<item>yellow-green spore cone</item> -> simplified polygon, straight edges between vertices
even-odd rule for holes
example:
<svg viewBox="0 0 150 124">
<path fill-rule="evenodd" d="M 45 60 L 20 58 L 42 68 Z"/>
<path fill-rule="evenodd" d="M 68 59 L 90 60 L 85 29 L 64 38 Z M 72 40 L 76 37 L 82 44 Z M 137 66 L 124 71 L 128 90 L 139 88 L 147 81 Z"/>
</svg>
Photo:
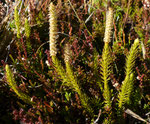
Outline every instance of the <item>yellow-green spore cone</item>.
<svg viewBox="0 0 150 124">
<path fill-rule="evenodd" d="M 113 25 L 113 9 L 110 7 L 109 7 L 106 13 L 106 25 L 105 29 L 104 42 L 107 43 L 105 42 L 109 43 L 111 38 Z"/>
<path fill-rule="evenodd" d="M 56 44 L 57 42 L 57 20 L 56 7 L 52 4 L 54 3 L 50 3 L 49 10 L 49 25 L 50 23 L 49 30 L 49 36 L 50 46 L 49 44 L 50 48 L 50 56 L 56 56 L 57 52 Z"/>
</svg>

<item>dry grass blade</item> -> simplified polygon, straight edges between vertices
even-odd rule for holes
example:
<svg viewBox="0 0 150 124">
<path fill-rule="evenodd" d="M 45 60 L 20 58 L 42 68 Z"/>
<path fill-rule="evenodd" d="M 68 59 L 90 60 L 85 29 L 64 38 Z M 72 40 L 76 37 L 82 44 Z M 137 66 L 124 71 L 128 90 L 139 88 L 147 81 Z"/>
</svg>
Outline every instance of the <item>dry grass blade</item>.
<svg viewBox="0 0 150 124">
<path fill-rule="evenodd" d="M 124 113 L 126 113 L 139 120 L 147 123 L 150 124 L 150 123 L 149 123 L 144 119 L 129 109 L 128 109 L 124 111 L 126 112 Z"/>
</svg>

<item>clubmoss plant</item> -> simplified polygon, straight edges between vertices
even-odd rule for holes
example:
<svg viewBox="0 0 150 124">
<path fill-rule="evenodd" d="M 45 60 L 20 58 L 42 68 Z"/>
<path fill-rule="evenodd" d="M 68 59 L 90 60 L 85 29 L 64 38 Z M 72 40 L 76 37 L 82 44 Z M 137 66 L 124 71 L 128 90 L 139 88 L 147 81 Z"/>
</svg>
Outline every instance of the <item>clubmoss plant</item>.
<svg viewBox="0 0 150 124">
<path fill-rule="evenodd" d="M 31 27 L 30 27 L 28 19 L 26 17 L 25 22 L 25 29 L 26 43 L 27 49 L 30 53 L 31 49 L 30 37 L 31 33 Z"/>
<path fill-rule="evenodd" d="M 135 60 L 137 59 L 139 51 L 139 39 L 136 39 L 134 42 L 134 43 L 130 49 L 129 54 L 127 56 L 126 61 L 126 65 L 125 72 L 126 76 L 125 79 L 122 84 L 120 93 L 119 94 L 119 108 L 122 108 L 125 103 L 129 102 L 131 93 L 133 89 L 133 85 L 134 79 L 133 80 L 134 74 Z"/>
<path fill-rule="evenodd" d="M 66 66 L 66 72 L 64 69 L 62 65 L 61 64 L 61 63 L 56 56 L 57 52 L 56 43 L 57 45 L 57 38 L 56 40 L 57 32 L 57 15 L 55 13 L 57 12 L 55 11 L 56 9 L 52 2 L 50 5 L 49 12 L 49 14 L 50 18 L 49 16 L 50 29 L 49 27 L 50 33 L 49 35 L 50 39 L 50 54 L 52 58 L 52 61 L 55 67 L 57 72 L 60 76 L 60 77 L 62 80 L 64 85 L 68 86 L 76 92 L 78 93 L 81 101 L 81 103 L 86 110 L 91 113 L 92 111 L 91 107 L 88 104 L 88 99 L 86 95 L 87 94 L 82 93 L 82 92 L 79 85 L 78 86 L 77 80 L 74 75 L 70 64 L 69 62 L 71 57 L 70 52 L 71 54 L 71 51 L 69 45 L 70 44 L 66 44 L 65 50 L 64 59 Z"/>
<path fill-rule="evenodd" d="M 21 25 L 19 15 L 17 8 L 18 7 L 15 7 L 14 16 L 15 23 L 17 31 L 17 38 L 21 38 L 20 27 Z"/>
<path fill-rule="evenodd" d="M 113 22 L 112 24 L 113 18 L 113 9 L 109 7 L 107 12 L 106 15 L 106 26 L 105 30 L 104 43 L 104 47 L 102 55 L 101 70 L 102 79 L 104 84 L 103 93 L 103 94 L 105 101 L 104 100 L 105 104 L 106 109 L 107 108 L 111 108 L 111 102 L 112 104 L 111 98 L 111 94 L 108 82 L 109 82 L 110 78 L 110 74 L 112 73 L 112 65 L 111 67 L 112 62 L 111 49 L 109 46 L 110 38 L 111 40 L 112 31 L 111 31 L 113 26 Z"/>
<path fill-rule="evenodd" d="M 80 87 L 78 83 L 78 81 L 73 72 L 72 68 L 70 64 L 71 56 L 71 52 L 69 44 L 66 44 L 65 49 L 64 59 L 66 67 L 66 73 L 70 81 L 65 84 L 70 87 L 76 92 L 77 92 L 80 98 L 82 106 L 90 113 L 91 113 L 92 115 L 93 111 L 89 104 L 88 103 L 88 98 L 86 94 L 82 92 Z"/>
<path fill-rule="evenodd" d="M 56 8 L 52 2 L 51 1 L 49 8 L 49 22 L 50 26 L 49 27 L 49 40 L 50 56 L 52 57 L 52 61 L 58 74 L 60 75 L 62 80 L 64 81 L 62 82 L 67 82 L 67 80 L 64 68 L 63 67 L 61 64 L 61 63 L 56 56 L 57 52 L 57 46 L 56 48 L 57 44 L 57 37 L 56 39 L 57 35 L 57 19 Z"/>
<path fill-rule="evenodd" d="M 24 93 L 19 90 L 17 86 L 16 81 L 15 81 L 13 73 L 12 73 L 10 68 L 9 65 L 7 65 L 5 66 L 6 74 L 6 78 L 8 83 L 14 91 L 19 97 L 21 99 L 25 102 L 29 104 L 35 104 L 35 103 L 31 101 L 31 97 Z"/>
</svg>

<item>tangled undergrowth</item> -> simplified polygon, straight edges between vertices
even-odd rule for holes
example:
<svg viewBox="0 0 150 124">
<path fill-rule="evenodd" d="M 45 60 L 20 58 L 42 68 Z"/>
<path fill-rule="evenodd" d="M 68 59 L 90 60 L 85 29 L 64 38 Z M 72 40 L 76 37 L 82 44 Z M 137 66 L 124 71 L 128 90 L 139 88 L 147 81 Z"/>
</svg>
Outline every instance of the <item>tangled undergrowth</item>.
<svg viewBox="0 0 150 124">
<path fill-rule="evenodd" d="M 0 44 L 1 61 L 0 68 L 1 75 L 0 84 L 0 123 L 8 123 L 45 124 L 69 123 L 74 124 L 82 123 L 93 124 L 118 124 L 122 123 L 127 124 L 146 123 L 150 123 L 149 111 L 150 109 L 150 41 L 150 10 L 149 8 L 150 4 L 149 0 L 90 0 L 44 0 L 35 1 L 37 0 L 5 0 L 0 3 L 0 35 L 1 39 Z"/>
</svg>

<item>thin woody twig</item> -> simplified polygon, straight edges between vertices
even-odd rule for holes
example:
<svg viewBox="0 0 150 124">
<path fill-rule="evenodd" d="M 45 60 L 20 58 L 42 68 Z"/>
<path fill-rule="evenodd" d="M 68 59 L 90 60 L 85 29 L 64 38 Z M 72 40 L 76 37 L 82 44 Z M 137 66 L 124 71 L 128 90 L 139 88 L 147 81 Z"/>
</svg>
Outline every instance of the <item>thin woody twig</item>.
<svg viewBox="0 0 150 124">
<path fill-rule="evenodd" d="M 97 118 L 94 122 L 94 124 L 98 124 L 96 123 L 98 122 L 102 112 L 101 108 L 99 111 L 99 113 Z"/>
</svg>

